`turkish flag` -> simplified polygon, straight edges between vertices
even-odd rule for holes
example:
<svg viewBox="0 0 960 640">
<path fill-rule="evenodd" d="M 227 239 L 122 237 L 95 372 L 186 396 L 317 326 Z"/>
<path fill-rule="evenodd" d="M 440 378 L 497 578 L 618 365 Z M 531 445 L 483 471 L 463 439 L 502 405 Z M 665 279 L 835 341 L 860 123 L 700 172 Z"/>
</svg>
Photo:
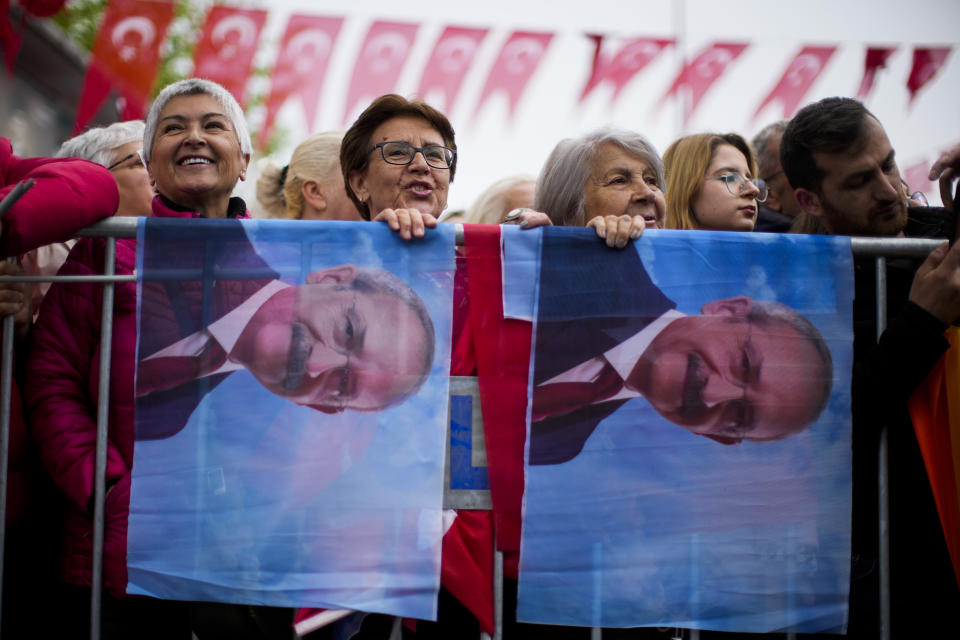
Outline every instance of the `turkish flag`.
<svg viewBox="0 0 960 640">
<path fill-rule="evenodd" d="M 930 162 L 923 160 L 904 167 L 902 174 L 902 178 L 907 184 L 911 194 L 917 191 L 921 191 L 927 194 L 931 192 L 931 188 L 935 188 L 935 185 L 928 179 Z"/>
<path fill-rule="evenodd" d="M 878 70 L 885 67 L 888 59 L 896 50 L 896 47 L 871 47 L 866 50 L 864 65 L 864 74 L 857 93 L 857 98 L 862 101 L 866 99 L 872 90 L 876 74 Z"/>
<path fill-rule="evenodd" d="M 836 47 L 827 47 L 805 46 L 793 59 L 787 67 L 778 82 L 759 105 L 754 113 L 755 120 L 761 111 L 774 101 L 779 102 L 783 108 L 782 117 L 789 120 L 792 116 L 815 80 L 821 73 L 829 60 L 836 50 Z"/>
<path fill-rule="evenodd" d="M 274 125 L 277 114 L 291 96 L 298 97 L 304 109 L 308 131 L 312 131 L 324 79 L 334 46 L 343 22 L 342 18 L 333 18 L 304 15 L 292 15 L 287 24 L 280 46 L 280 51 L 273 69 L 270 94 L 266 102 L 266 116 L 259 138 L 259 147 L 265 146 Z"/>
<path fill-rule="evenodd" d="M 661 100 L 661 104 L 669 98 L 677 94 L 682 89 L 689 92 L 690 98 L 684 109 L 684 125 L 691 118 L 699 103 L 710 88 L 726 70 L 729 65 L 749 46 L 744 43 L 722 43 L 718 42 L 711 45 L 705 49 L 690 62 L 685 65 Z"/>
<path fill-rule="evenodd" d="M 479 111 L 488 98 L 495 93 L 503 91 L 508 99 L 508 115 L 512 116 L 529 80 L 539 65 L 553 36 L 551 33 L 540 33 L 516 31 L 507 39 L 490 71 L 480 95 L 475 112 Z"/>
<path fill-rule="evenodd" d="M 348 122 L 357 113 L 366 107 L 368 102 L 375 98 L 393 91 L 399 76 L 412 48 L 418 24 L 378 21 L 370 26 L 355 62 L 353 73 L 347 96 L 344 115 L 344 122 Z"/>
<path fill-rule="evenodd" d="M 488 30 L 448 26 L 438 39 L 422 74 L 417 95 L 424 99 L 433 92 L 441 92 L 443 96 L 442 100 L 433 99 L 436 107 L 442 111 L 452 108 L 459 93 L 463 81 Z"/>
<path fill-rule="evenodd" d="M 223 6 L 213 6 L 208 13 L 194 52 L 194 69 L 193 76 L 210 80 L 219 83 L 231 93 L 241 106 L 245 106 L 245 88 L 261 31 L 267 15 L 266 11 L 258 10 L 239 9 Z"/>
<path fill-rule="evenodd" d="M 117 88 L 124 100 L 123 119 L 136 119 L 144 116 L 160 60 L 159 50 L 174 13 L 174 3 L 154 0 L 111 0 L 105 9 L 102 22 L 93 46 L 74 127 L 74 134 L 79 133 L 93 117 L 112 89 Z"/>
<path fill-rule="evenodd" d="M 944 64 L 952 49 L 948 47 L 943 48 L 915 48 L 913 54 L 913 65 L 907 83 L 907 87 L 910 93 L 910 99 L 911 103 L 920 89 L 930 82 Z"/>
<path fill-rule="evenodd" d="M 614 86 L 613 101 L 617 98 L 628 82 L 651 62 L 668 46 L 675 42 L 671 39 L 634 38 L 626 41 L 615 54 L 605 50 L 604 35 L 589 35 L 594 42 L 595 49 L 591 74 L 580 96 L 581 103 L 599 84 L 610 81 Z"/>
</svg>

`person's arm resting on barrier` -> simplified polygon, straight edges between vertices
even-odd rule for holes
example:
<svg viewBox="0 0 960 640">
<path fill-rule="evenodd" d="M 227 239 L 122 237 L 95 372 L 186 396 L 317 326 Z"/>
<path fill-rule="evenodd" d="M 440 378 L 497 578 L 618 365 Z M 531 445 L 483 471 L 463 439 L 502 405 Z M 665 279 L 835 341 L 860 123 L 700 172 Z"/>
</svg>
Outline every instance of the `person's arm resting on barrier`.
<svg viewBox="0 0 960 640">
<path fill-rule="evenodd" d="M 119 202 L 119 195 L 115 180 L 106 168 L 88 161 L 74 158 L 53 159 L 49 158 L 20 158 L 13 155 L 9 140 L 0 137 L 0 201 L 20 182 L 29 179 L 35 180 L 34 186 L 22 196 L 0 221 L 0 256 L 17 255 L 46 244 L 64 240 L 85 227 L 116 212 Z"/>
</svg>

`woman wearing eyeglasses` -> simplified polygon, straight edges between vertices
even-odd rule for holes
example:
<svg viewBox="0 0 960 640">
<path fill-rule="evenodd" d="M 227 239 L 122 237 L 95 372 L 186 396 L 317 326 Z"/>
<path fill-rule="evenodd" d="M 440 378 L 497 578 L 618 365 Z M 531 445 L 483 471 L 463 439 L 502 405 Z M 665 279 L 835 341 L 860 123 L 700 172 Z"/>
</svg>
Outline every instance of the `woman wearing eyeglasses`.
<svg viewBox="0 0 960 640">
<path fill-rule="evenodd" d="M 377 98 L 358 118 L 344 136 L 340 152 L 340 161 L 347 192 L 366 220 L 385 221 L 405 239 L 423 236 L 425 229 L 435 227 L 439 216 L 446 206 L 448 188 L 456 172 L 456 145 L 452 126 L 444 115 L 424 102 L 417 100 L 410 101 L 398 95 L 390 94 Z"/>
<path fill-rule="evenodd" d="M 663 157 L 667 185 L 666 228 L 741 231 L 753 231 L 757 216 L 758 204 L 766 199 L 767 189 L 763 182 L 755 178 L 757 171 L 756 162 L 748 144 L 740 135 L 703 133 L 683 137 L 671 144 Z"/>
</svg>

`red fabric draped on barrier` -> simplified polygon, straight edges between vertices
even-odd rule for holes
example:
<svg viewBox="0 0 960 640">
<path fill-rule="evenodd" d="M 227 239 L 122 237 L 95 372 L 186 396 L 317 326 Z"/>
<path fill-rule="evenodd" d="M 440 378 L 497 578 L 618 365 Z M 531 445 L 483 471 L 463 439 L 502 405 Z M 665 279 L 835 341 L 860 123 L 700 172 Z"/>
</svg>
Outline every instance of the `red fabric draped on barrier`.
<svg viewBox="0 0 960 640">
<path fill-rule="evenodd" d="M 952 345 L 911 398 L 909 406 L 917 437 L 925 463 L 943 528 L 955 575 L 960 586 L 960 394 L 960 330 L 952 326 L 946 335 Z"/>
<path fill-rule="evenodd" d="M 528 321 L 504 319 L 499 226 L 465 225 L 465 229 L 477 229 L 465 235 L 465 248 L 468 264 L 472 330 L 475 336 L 479 388 L 483 413 L 489 478 L 498 548 L 507 553 L 519 551 L 522 498 L 524 485 L 523 466 L 527 390 L 532 326 Z M 516 577 L 516 555 L 506 558 L 505 572 Z"/>
</svg>

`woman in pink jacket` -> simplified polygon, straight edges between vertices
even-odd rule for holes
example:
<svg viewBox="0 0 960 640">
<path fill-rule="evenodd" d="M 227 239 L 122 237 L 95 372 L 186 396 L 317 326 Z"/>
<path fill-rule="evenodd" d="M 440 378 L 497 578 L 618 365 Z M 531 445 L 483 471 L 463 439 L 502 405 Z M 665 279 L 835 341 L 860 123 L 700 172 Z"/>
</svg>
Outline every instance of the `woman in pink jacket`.
<svg viewBox="0 0 960 640">
<path fill-rule="evenodd" d="M 41 458 L 68 502 L 62 560 L 63 580 L 67 583 L 64 614 L 67 635 L 81 633 L 86 627 L 90 598 L 96 422 L 102 297 L 103 287 L 99 283 L 54 284 L 48 292 L 35 331 L 29 368 L 27 404 Z M 252 148 L 243 112 L 232 96 L 219 84 L 190 78 L 164 88 L 151 107 L 144 132 L 143 154 L 156 195 L 151 206 L 153 217 L 207 218 L 247 217 L 244 201 L 230 196 L 238 181 L 245 179 Z M 231 637 L 263 637 L 257 616 L 247 614 L 236 633 L 229 618 L 245 615 L 235 607 L 203 611 L 202 605 L 126 596 L 126 541 L 134 435 L 134 369 L 136 342 L 136 284 L 116 284 L 113 321 L 106 485 L 102 638 L 190 638 L 193 627 L 201 638 L 211 637 L 200 631 L 212 617 L 223 616 L 210 625 L 220 631 L 230 628 Z M 61 270 L 59 275 L 91 275 L 103 272 L 106 242 L 102 239 L 80 239 Z M 119 239 L 116 244 L 116 273 L 129 275 L 135 269 L 136 239 Z"/>
<path fill-rule="evenodd" d="M 16 256 L 43 244 L 65 240 L 77 231 L 102 218 L 112 215 L 118 204 L 118 192 L 113 177 L 105 168 L 80 159 L 23 158 L 14 155 L 9 139 L 0 138 L 0 200 L 4 199 L 21 181 L 33 180 L 35 185 L 18 200 L 0 221 L 0 257 Z M 50 511 L 44 500 L 35 499 L 38 482 L 35 456 L 30 450 L 17 379 L 11 383 L 9 472 L 7 478 L 6 549 L 3 628 L 0 635 L 20 636 L 27 630 L 36 631 L 37 608 L 48 589 L 42 580 L 49 579 L 37 560 L 50 551 L 40 546 L 47 544 L 42 517 Z M 11 313 L 17 317 L 15 341 L 25 338 L 30 323 L 30 308 L 27 287 L 21 283 L 0 285 L 0 317 Z M 2 261 L 0 271 L 4 275 L 17 275 L 22 272 L 18 264 Z M 22 352 L 18 343 L 14 350 Z"/>
</svg>

